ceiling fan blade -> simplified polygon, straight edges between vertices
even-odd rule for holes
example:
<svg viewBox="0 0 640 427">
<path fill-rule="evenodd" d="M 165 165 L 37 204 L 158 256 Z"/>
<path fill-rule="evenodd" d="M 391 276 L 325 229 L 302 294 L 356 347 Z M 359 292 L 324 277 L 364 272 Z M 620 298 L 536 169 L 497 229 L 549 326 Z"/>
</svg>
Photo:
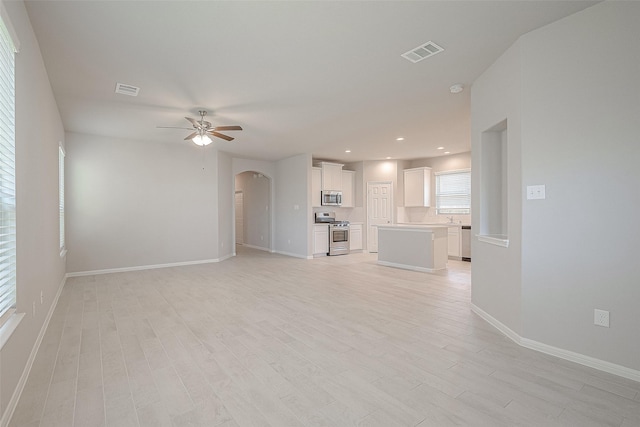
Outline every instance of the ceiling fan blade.
<svg viewBox="0 0 640 427">
<path fill-rule="evenodd" d="M 176 127 L 157 126 L 155 127 L 158 128 L 162 128 L 177 129 L 188 130 L 192 130 L 193 128 Z"/>
<path fill-rule="evenodd" d="M 232 130 L 243 130 L 242 127 L 235 125 L 237 126 L 218 126 L 213 129 L 215 130 L 227 131 Z"/>
<path fill-rule="evenodd" d="M 196 129 L 200 129 L 201 127 L 200 123 L 194 119 L 193 118 L 185 117 L 189 122 L 191 122 Z"/>
<path fill-rule="evenodd" d="M 234 138 L 217 132 L 215 131 L 209 131 L 208 133 L 219 138 L 224 139 L 228 141 L 232 141 Z"/>
<path fill-rule="evenodd" d="M 192 139 L 200 133 L 198 132 L 194 132 L 185 138 L 184 139 L 184 140 L 188 140 Z"/>
</svg>

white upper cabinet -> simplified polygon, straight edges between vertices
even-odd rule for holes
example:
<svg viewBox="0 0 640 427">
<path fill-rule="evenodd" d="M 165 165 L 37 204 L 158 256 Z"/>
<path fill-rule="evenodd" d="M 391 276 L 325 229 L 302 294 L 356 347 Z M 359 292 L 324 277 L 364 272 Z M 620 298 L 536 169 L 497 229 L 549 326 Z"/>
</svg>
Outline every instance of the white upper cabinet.
<svg viewBox="0 0 640 427">
<path fill-rule="evenodd" d="M 343 165 L 334 163 L 325 162 L 321 162 L 320 164 L 322 171 L 322 191 L 342 191 L 342 169 Z"/>
<path fill-rule="evenodd" d="M 404 172 L 404 207 L 430 207 L 431 179 L 431 168 L 425 167 L 419 167 L 421 168 L 405 169 Z"/>
<path fill-rule="evenodd" d="M 322 169 L 318 167 L 312 167 L 312 207 L 321 207 L 321 199 L 322 177 Z"/>
<path fill-rule="evenodd" d="M 355 207 L 355 199 L 354 195 L 355 191 L 355 171 L 342 170 L 342 207 Z"/>
</svg>

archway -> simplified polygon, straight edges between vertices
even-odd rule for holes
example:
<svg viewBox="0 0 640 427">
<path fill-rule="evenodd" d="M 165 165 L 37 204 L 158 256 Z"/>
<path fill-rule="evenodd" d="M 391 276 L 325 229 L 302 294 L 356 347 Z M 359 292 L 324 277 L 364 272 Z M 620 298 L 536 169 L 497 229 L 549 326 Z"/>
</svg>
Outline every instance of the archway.
<svg viewBox="0 0 640 427">
<path fill-rule="evenodd" d="M 235 175 L 235 187 L 234 216 L 236 247 L 240 245 L 251 248 L 267 251 L 272 251 L 272 222 L 271 218 L 272 188 L 271 178 L 260 172 L 254 171 L 245 171 Z"/>
</svg>

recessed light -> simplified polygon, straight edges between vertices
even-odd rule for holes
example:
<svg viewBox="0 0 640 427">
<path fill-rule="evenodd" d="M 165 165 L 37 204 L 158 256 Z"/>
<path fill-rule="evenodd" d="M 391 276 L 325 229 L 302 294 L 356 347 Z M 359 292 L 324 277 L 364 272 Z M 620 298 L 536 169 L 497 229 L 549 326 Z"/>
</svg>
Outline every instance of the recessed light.
<svg viewBox="0 0 640 427">
<path fill-rule="evenodd" d="M 444 154 L 450 154 L 450 152 L 449 151 L 445 151 Z"/>
<path fill-rule="evenodd" d="M 396 137 L 396 141 L 402 141 L 406 138 L 402 137 L 398 137 L 397 139 Z"/>
<path fill-rule="evenodd" d="M 463 91 L 464 87 L 462 84 L 453 84 L 449 89 L 451 94 L 457 94 Z"/>
<path fill-rule="evenodd" d="M 441 146 L 436 148 L 438 149 L 436 150 L 442 150 L 445 148 Z"/>
<path fill-rule="evenodd" d="M 392 157 L 386 157 L 386 159 L 392 159 Z"/>
<path fill-rule="evenodd" d="M 345 149 L 345 153 L 351 153 L 351 150 L 347 149 L 346 151 Z"/>
</svg>

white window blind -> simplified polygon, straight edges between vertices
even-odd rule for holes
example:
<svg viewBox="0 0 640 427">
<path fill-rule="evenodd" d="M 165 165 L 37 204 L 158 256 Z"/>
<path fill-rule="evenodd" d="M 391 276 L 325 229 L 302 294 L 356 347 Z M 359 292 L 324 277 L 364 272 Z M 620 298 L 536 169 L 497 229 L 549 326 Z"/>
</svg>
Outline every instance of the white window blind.
<svg viewBox="0 0 640 427">
<path fill-rule="evenodd" d="M 469 170 L 461 170 L 459 171 L 452 171 L 436 173 L 436 214 L 470 214 L 471 200 L 471 174 Z"/>
<path fill-rule="evenodd" d="M 60 145 L 59 150 L 59 234 L 60 247 L 61 253 L 65 248 L 65 188 L 64 184 L 65 176 L 64 164 L 65 160 L 65 154 L 63 149 Z"/>
<path fill-rule="evenodd" d="M 0 21 L 0 326 L 14 310 L 16 299 L 16 209 L 15 186 L 15 59 L 16 46 L 9 31 L 3 10 L 2 17 Z"/>
</svg>

